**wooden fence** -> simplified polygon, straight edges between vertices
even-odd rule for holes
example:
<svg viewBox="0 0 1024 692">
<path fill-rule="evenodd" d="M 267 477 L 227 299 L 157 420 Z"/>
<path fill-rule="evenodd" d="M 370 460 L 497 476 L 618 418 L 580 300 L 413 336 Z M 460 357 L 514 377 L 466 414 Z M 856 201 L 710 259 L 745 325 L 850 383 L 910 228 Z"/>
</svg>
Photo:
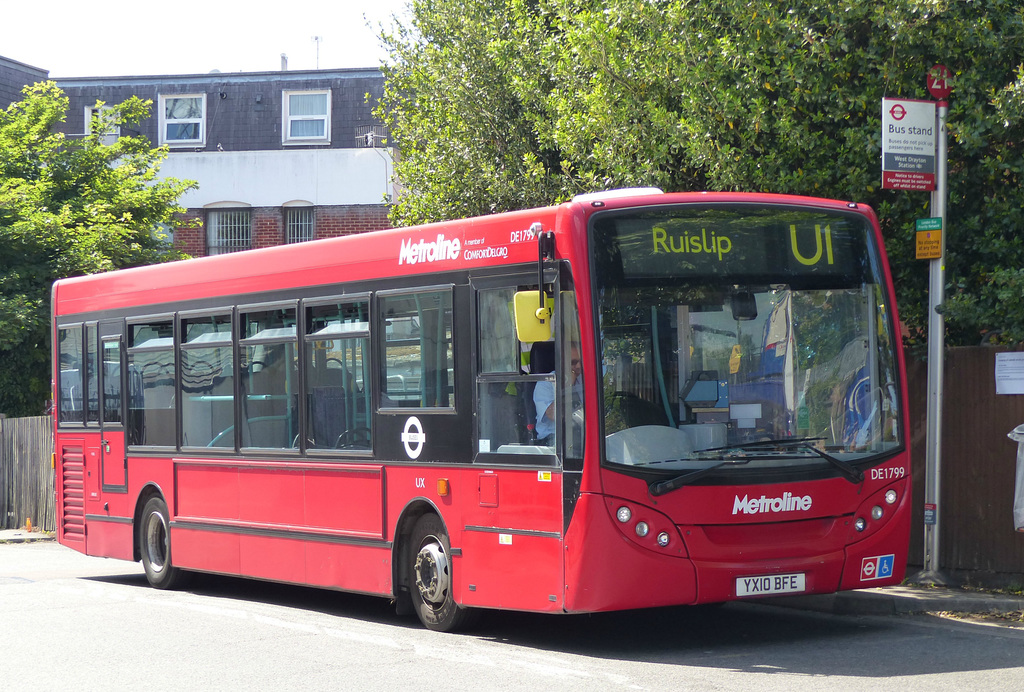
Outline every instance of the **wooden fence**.
<svg viewBox="0 0 1024 692">
<path fill-rule="evenodd" d="M 985 346 L 947 349 L 944 369 L 941 492 L 938 505 L 940 516 L 939 568 L 958 580 L 995 585 L 1024 584 L 1024 533 L 1015 532 L 1012 513 L 1015 478 L 1017 444 L 1007 438 L 1007 433 L 1024 422 L 1024 395 L 996 395 L 994 374 L 996 354 L 1002 350 Z M 908 366 L 914 499 L 910 564 L 919 567 L 923 561 L 923 508 L 926 430 L 927 366 L 925 362 L 909 361 Z"/>
<path fill-rule="evenodd" d="M 49 531 L 55 530 L 54 472 L 51 462 L 53 446 L 51 417 L 39 417 L 12 419 L 0 419 L 0 529 L 21 528 L 28 518 L 34 526 Z"/>
</svg>

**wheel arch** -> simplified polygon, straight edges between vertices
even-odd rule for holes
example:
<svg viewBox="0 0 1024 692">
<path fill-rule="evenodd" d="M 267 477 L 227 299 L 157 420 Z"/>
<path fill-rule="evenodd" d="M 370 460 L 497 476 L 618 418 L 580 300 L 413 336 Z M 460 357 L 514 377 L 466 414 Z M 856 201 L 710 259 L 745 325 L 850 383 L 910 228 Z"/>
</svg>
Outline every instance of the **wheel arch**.
<svg viewBox="0 0 1024 692">
<path fill-rule="evenodd" d="M 137 497 L 134 509 L 132 527 L 133 541 L 133 560 L 137 562 L 142 560 L 139 530 L 141 525 L 143 509 L 148 501 L 154 497 L 161 497 L 166 504 L 167 500 L 166 496 L 158 484 L 151 482 L 144 486 Z"/>
<path fill-rule="evenodd" d="M 402 510 L 396 523 L 393 535 L 391 555 L 392 569 L 392 594 L 399 613 L 412 612 L 412 603 L 408 600 L 412 583 L 408 560 L 404 559 L 413 529 L 419 519 L 426 514 L 435 514 L 443 524 L 450 538 L 451 535 L 443 515 L 436 505 L 427 498 L 420 497 L 410 500 Z"/>
</svg>

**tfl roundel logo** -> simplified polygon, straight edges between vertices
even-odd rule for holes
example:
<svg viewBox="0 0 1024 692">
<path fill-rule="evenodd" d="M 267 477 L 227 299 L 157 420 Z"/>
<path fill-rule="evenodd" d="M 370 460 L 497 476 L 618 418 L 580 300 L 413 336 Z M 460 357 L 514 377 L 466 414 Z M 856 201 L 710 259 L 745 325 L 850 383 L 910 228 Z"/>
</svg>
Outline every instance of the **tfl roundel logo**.
<svg viewBox="0 0 1024 692">
<path fill-rule="evenodd" d="M 864 558 L 862 562 L 860 576 L 862 581 L 867 581 L 883 579 L 891 577 L 893 573 L 895 557 L 893 553 L 888 555 Z"/>
<path fill-rule="evenodd" d="M 422 451 L 426 438 L 422 425 L 417 417 L 411 416 L 407 420 L 400 438 L 407 454 L 412 460 L 418 458 Z"/>
</svg>

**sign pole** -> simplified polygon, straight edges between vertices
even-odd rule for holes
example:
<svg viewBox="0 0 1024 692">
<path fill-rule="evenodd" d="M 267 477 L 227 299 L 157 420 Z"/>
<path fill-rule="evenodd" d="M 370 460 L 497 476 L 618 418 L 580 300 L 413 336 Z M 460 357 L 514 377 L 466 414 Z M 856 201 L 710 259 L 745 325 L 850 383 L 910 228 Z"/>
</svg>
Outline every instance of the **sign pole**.
<svg viewBox="0 0 1024 692">
<path fill-rule="evenodd" d="M 939 560 L 940 556 L 941 449 L 944 360 L 944 319 L 938 308 L 944 302 L 946 238 L 948 234 L 947 213 L 947 139 L 946 122 L 948 111 L 948 101 L 940 100 L 937 105 L 937 134 L 936 187 L 930 196 L 930 215 L 941 219 L 942 230 L 940 257 L 930 260 L 929 275 L 929 308 L 927 356 L 927 382 L 928 388 L 925 481 L 925 510 L 923 570 L 917 579 L 937 584 L 948 584 L 949 580 L 941 572 Z"/>
</svg>

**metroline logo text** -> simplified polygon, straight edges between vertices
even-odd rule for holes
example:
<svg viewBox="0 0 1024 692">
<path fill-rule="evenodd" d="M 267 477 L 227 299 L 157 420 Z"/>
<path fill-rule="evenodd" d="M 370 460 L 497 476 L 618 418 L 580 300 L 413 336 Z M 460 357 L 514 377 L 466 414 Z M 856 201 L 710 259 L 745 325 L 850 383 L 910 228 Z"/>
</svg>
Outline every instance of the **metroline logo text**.
<svg viewBox="0 0 1024 692">
<path fill-rule="evenodd" d="M 459 259 L 461 244 L 458 238 L 446 239 L 444 234 L 438 234 L 436 240 L 431 242 L 422 240 L 418 242 L 408 239 L 402 241 L 399 256 L 399 264 L 415 264 L 419 262 L 432 262 Z"/>
<path fill-rule="evenodd" d="M 736 515 L 740 513 L 748 514 L 771 513 L 794 511 L 807 511 L 811 509 L 813 499 L 809 495 L 798 497 L 789 492 L 785 492 L 781 497 L 769 498 L 765 496 L 750 498 L 746 495 L 742 498 L 735 496 L 732 514 Z"/>
</svg>

